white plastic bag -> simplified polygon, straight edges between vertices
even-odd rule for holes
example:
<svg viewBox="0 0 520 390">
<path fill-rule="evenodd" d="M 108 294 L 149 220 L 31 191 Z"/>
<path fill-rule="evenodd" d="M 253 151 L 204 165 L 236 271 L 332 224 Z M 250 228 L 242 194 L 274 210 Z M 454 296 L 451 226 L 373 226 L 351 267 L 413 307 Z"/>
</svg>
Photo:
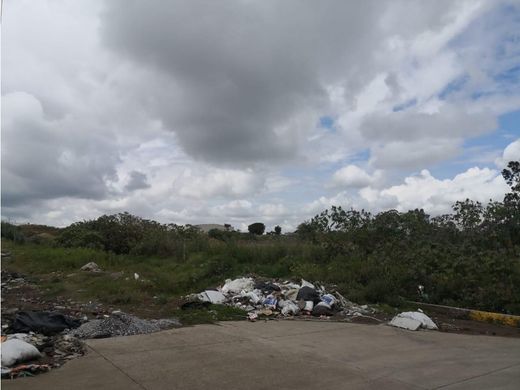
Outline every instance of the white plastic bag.
<svg viewBox="0 0 520 390">
<path fill-rule="evenodd" d="M 10 367 L 18 362 L 22 362 L 27 361 L 33 359 L 39 358 L 41 355 L 37 348 L 30 344 L 22 340 L 16 339 L 12 339 L 1 343 L 1 365 L 4 367 Z"/>
<path fill-rule="evenodd" d="M 226 301 L 226 297 L 221 292 L 217 291 L 209 290 L 207 290 L 197 295 L 199 296 L 197 297 L 203 302 L 209 302 L 215 304 L 222 304 Z"/>
<path fill-rule="evenodd" d="M 436 330 L 438 329 L 437 325 L 432 321 L 430 317 L 429 317 L 423 313 L 419 312 L 402 312 L 393 318 L 389 325 L 405 328 L 412 330 L 411 328 L 415 327 L 415 323 L 420 323 L 420 327 L 427 329 Z M 400 319 L 408 319 L 414 321 L 403 321 Z M 408 326 L 399 326 L 406 324 Z"/>
<path fill-rule="evenodd" d="M 254 282 L 252 278 L 237 278 L 239 279 L 232 280 L 228 279 L 222 288 L 222 292 L 225 294 L 232 293 L 236 294 L 240 294 L 243 289 L 246 292 L 251 292 L 254 288 Z"/>
</svg>

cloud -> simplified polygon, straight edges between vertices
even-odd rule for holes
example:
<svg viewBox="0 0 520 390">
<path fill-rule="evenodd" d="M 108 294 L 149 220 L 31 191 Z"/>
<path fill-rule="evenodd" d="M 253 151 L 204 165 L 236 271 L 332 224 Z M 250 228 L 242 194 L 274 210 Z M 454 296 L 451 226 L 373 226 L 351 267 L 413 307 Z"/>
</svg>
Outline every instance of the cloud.
<svg viewBox="0 0 520 390">
<path fill-rule="evenodd" d="M 505 168 L 510 161 L 520 161 L 520 138 L 519 138 L 508 145 L 504 150 L 501 156 L 495 160 L 495 164 L 500 168 Z"/>
<path fill-rule="evenodd" d="M 264 179 L 251 170 L 234 170 L 217 168 L 207 169 L 202 169 L 202 172 L 187 168 L 183 172 L 174 182 L 173 186 L 178 194 L 185 197 L 202 199 L 231 196 L 236 197 L 242 197 L 246 195 L 251 195 L 262 190 L 264 185 Z"/>
<path fill-rule="evenodd" d="M 391 2 L 364 1 L 355 3 L 338 1 L 325 4 L 269 1 L 254 2 L 232 1 L 217 5 L 210 2 L 169 2 L 167 8 L 162 0 L 145 2 L 111 1 L 107 3 L 101 19 L 101 39 L 107 48 L 140 66 L 153 69 L 163 74 L 166 85 L 150 94 L 151 110 L 178 136 L 180 144 L 189 155 L 206 161 L 226 163 L 288 160 L 296 156 L 303 140 L 312 132 L 321 112 L 331 109 L 329 87 L 344 87 L 345 100 L 357 99 L 356 106 L 361 107 L 363 103 L 356 94 L 382 71 L 373 51 L 383 49 L 391 30 L 391 38 L 407 42 L 401 57 L 409 56 L 409 50 L 422 55 L 421 65 L 430 65 L 433 72 L 439 72 L 439 66 L 430 60 L 458 30 L 454 28 L 444 33 L 445 25 L 462 25 L 476 15 L 477 5 L 466 12 L 467 5 L 446 3 L 415 6 L 411 1 L 404 2 L 419 20 L 428 19 L 428 25 L 409 23 L 404 29 L 399 21 L 385 25 L 397 16 Z M 428 52 L 424 48 L 440 31 L 447 37 Z M 310 114 L 314 118 L 303 127 L 293 125 L 298 118 Z M 411 39 L 426 28 L 428 34 L 422 37 L 422 45 Z M 437 90 L 445 85 L 439 80 Z M 450 57 L 447 61 L 451 65 L 455 60 Z M 424 80 L 436 79 L 425 75 Z"/>
<path fill-rule="evenodd" d="M 406 177 L 404 183 L 377 191 L 367 191 L 360 194 L 373 208 L 382 209 L 390 203 L 394 203 L 394 207 L 401 212 L 417 208 L 422 208 L 435 215 L 450 212 L 453 204 L 459 200 L 470 199 L 486 203 L 491 199 L 501 201 L 508 190 L 507 185 L 498 171 L 487 168 L 474 167 L 449 179 L 440 180 L 432 176 L 428 170 L 423 170 L 419 175 Z"/>
<path fill-rule="evenodd" d="M 131 171 L 130 174 L 129 180 L 125 187 L 126 190 L 131 191 L 136 191 L 134 190 L 149 188 L 150 184 L 147 182 L 147 178 L 146 174 L 143 173 L 138 171 Z"/>
<path fill-rule="evenodd" d="M 46 119 L 41 103 L 32 95 L 22 92 L 16 92 L 3 95 L 2 108 L 3 127 L 2 132 L 2 195 L 3 206 L 7 208 L 40 200 L 62 197 L 101 199 L 108 194 L 108 182 L 117 180 L 115 166 L 119 161 L 119 156 L 113 152 L 113 146 L 108 138 L 91 137 L 87 129 L 70 127 L 70 118 L 56 120 Z"/>
<path fill-rule="evenodd" d="M 370 175 L 364 170 L 355 165 L 348 165 L 336 171 L 333 175 L 332 179 L 333 185 L 337 186 L 358 188 L 368 186 L 373 183 L 376 178 Z"/>
<path fill-rule="evenodd" d="M 485 134 L 502 135 L 495 124 L 503 113 L 520 109 L 520 93 L 517 69 L 520 45 L 517 36 L 520 10 L 515 2 L 473 0 L 421 2 L 411 0 L 350 2 L 252 1 L 233 0 L 221 3 L 197 1 L 108 1 L 20 0 L 4 4 L 2 26 L 2 216 L 18 220 L 63 225 L 80 219 L 126 210 L 147 218 L 176 223 L 231 222 L 246 228 L 253 220 L 282 225 L 285 230 L 333 204 L 367 208 L 402 207 L 407 204 L 427 204 L 444 210 L 449 201 L 439 195 L 439 181 L 451 180 L 446 193 L 459 187 L 494 185 L 493 179 L 485 180 L 502 145 L 498 142 L 484 149 L 470 146 L 468 141 Z M 462 182 L 458 178 L 461 158 L 479 165 L 478 177 Z M 411 178 L 426 186 L 433 196 L 412 200 L 415 188 L 403 180 Z M 412 175 L 426 168 L 433 172 L 441 165 L 448 168 L 443 180 Z M 496 163 L 498 168 L 518 153 L 517 143 L 512 143 Z M 319 126 L 320 118 L 333 118 L 333 126 Z"/>
<path fill-rule="evenodd" d="M 371 166 L 379 168 L 407 168 L 421 166 L 446 160 L 455 157 L 459 152 L 462 143 L 462 139 L 456 139 L 429 138 L 416 141 L 394 141 L 379 145 L 371 149 L 371 157 L 369 162 Z"/>
</svg>

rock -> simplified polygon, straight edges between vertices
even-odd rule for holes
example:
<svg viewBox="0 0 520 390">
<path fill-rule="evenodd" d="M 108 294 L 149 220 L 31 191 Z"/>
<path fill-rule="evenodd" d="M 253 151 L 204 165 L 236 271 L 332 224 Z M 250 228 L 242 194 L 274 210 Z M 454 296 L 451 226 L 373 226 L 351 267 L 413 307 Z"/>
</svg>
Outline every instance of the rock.
<svg viewBox="0 0 520 390">
<path fill-rule="evenodd" d="M 101 270 L 99 266 L 94 262 L 89 262 L 80 268 L 80 270 L 90 272 L 101 272 Z"/>
</svg>

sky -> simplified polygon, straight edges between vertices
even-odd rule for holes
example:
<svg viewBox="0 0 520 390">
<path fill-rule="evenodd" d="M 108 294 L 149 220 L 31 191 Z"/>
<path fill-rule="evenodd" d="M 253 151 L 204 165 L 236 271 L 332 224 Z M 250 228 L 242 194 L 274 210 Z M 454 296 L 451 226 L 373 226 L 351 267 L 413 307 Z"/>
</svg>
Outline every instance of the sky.
<svg viewBox="0 0 520 390">
<path fill-rule="evenodd" d="M 269 230 L 279 224 L 285 232 L 294 230 L 299 224 L 332 205 L 378 212 L 389 209 L 404 211 L 421 207 L 432 216 L 447 213 L 455 201 L 468 198 L 480 201 L 501 200 L 508 189 L 499 172 L 511 160 L 520 160 L 520 0 L 419 1 L 411 0 L 376 1 L 246 0 L 201 1 L 119 0 L 4 0 L 2 24 L 2 103 L 1 172 L 2 218 L 17 223 L 30 222 L 64 227 L 72 222 L 125 211 L 169 224 L 228 223 L 244 231 L 252 222 L 264 222 Z"/>
</svg>

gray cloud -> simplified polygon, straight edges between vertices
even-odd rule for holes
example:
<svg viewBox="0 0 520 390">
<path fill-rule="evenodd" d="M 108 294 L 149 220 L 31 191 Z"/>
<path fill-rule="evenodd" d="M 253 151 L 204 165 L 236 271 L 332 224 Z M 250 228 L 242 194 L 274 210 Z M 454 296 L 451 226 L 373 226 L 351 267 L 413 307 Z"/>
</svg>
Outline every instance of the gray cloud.
<svg viewBox="0 0 520 390">
<path fill-rule="evenodd" d="M 138 171 L 133 171 L 131 172 L 130 173 L 130 177 L 128 182 L 124 188 L 128 191 L 136 191 L 134 190 L 149 188 L 150 184 L 147 182 L 147 178 L 146 174 L 143 173 Z"/>
<path fill-rule="evenodd" d="M 118 155 L 113 153 L 113 147 L 108 140 L 90 136 L 89 131 L 77 131 L 68 127 L 66 121 L 54 121 L 45 119 L 41 104 L 32 96 L 25 93 L 12 93 L 3 97 L 2 112 L 3 123 L 2 134 L 2 202 L 4 207 L 10 207 L 34 201 L 68 196 L 81 198 L 100 199 L 106 196 L 108 192 L 107 181 L 116 180 L 117 176 L 114 166 L 118 161 Z"/>
<path fill-rule="evenodd" d="M 368 62 L 372 47 L 377 44 L 378 30 L 377 17 L 381 7 L 378 2 L 329 2 L 325 3 L 305 2 L 182 1 L 165 3 L 161 1 L 109 1 L 102 20 L 102 37 L 107 47 L 146 67 L 153 66 L 168 76 L 170 84 L 162 87 L 168 92 L 156 91 L 152 97 L 155 114 L 164 121 L 169 129 L 175 131 L 183 148 L 192 156 L 211 161 L 224 162 L 286 159 L 296 155 L 302 135 L 290 126 L 291 119 L 305 112 L 327 109 L 328 99 L 325 89 L 327 85 L 347 79 L 365 79 L 366 67 L 360 66 L 364 61 Z M 307 125 L 312 128 L 315 122 Z"/>
</svg>

